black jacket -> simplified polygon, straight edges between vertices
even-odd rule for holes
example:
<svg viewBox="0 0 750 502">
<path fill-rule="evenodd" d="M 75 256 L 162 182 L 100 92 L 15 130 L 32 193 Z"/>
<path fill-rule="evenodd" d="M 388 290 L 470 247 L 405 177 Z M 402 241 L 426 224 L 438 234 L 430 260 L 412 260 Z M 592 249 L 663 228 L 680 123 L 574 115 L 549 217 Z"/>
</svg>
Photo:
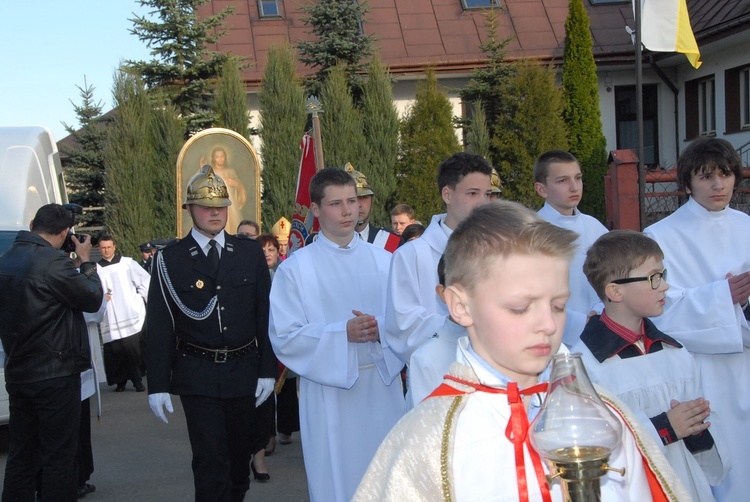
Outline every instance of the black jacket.
<svg viewBox="0 0 750 502">
<path fill-rule="evenodd" d="M 102 290 L 95 263 L 83 263 L 79 272 L 66 255 L 37 234 L 26 231 L 20 231 L 11 247 L 0 258 L 0 334 L 6 354 L 5 380 L 9 383 L 27 383 L 76 374 L 90 367 L 90 352 L 86 327 L 82 312 L 98 312 L 102 301 Z"/>
<path fill-rule="evenodd" d="M 259 377 L 272 378 L 276 376 L 277 366 L 268 338 L 270 278 L 267 264 L 260 244 L 250 238 L 233 236 L 225 233 L 225 244 L 216 278 L 212 272 L 207 258 L 191 235 L 158 251 L 154 261 L 147 305 L 147 361 L 149 394 L 167 392 L 180 395 L 198 395 L 219 398 L 231 398 L 254 395 Z M 257 338 L 258 349 L 244 357 L 220 363 L 197 357 L 176 349 L 176 336 L 186 342 L 210 349 L 240 348 Z M 195 312 L 203 311 L 216 293 L 218 302 L 213 312 L 203 320 L 192 319 L 179 309 L 169 292 L 165 277 L 160 269 L 161 259 L 165 264 L 174 292 L 185 307 Z"/>
</svg>

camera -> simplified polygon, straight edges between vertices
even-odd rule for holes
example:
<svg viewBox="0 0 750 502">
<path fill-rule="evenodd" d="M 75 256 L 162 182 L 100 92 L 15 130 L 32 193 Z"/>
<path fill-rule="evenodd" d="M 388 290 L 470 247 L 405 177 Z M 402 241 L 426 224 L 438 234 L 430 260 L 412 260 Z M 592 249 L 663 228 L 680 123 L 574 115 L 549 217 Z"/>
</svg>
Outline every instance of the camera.
<svg viewBox="0 0 750 502">
<path fill-rule="evenodd" d="M 79 216 L 81 216 L 83 212 L 83 207 L 77 204 L 68 203 L 63 205 L 63 208 L 66 209 L 70 216 L 69 224 L 67 226 L 71 228 L 68 233 L 61 249 L 68 254 L 75 252 L 75 244 L 71 237 L 73 234 L 72 229 L 76 224 Z M 85 242 L 86 237 L 84 234 L 80 236 L 76 236 L 80 242 Z"/>
</svg>

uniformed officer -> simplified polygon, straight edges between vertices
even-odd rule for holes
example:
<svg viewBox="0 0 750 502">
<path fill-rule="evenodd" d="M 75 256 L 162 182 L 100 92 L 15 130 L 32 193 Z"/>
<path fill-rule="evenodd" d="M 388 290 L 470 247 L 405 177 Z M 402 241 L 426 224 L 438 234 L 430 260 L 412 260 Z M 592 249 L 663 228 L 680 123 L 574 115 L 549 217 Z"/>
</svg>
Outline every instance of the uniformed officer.
<svg viewBox="0 0 750 502">
<path fill-rule="evenodd" d="M 227 234 L 224 230 L 227 220 L 227 207 L 231 204 L 225 183 L 209 166 L 205 166 L 189 181 L 184 207 L 192 217 L 193 227 L 188 235 L 156 253 L 148 302 L 147 354 L 149 403 L 154 413 L 167 423 L 165 411 L 173 412 L 170 394 L 180 395 L 186 419 L 193 455 L 193 467 L 196 501 L 241 501 L 249 487 L 249 468 L 255 407 L 269 396 L 273 389 L 276 364 L 268 339 L 270 276 L 260 244 L 249 238 Z"/>
<path fill-rule="evenodd" d="M 156 249 L 154 245 L 150 242 L 145 242 L 139 246 L 142 258 L 140 262 L 141 267 L 145 270 L 150 274 L 152 270 L 152 258 L 154 253 Z"/>
<path fill-rule="evenodd" d="M 502 191 L 501 188 L 501 183 L 499 175 L 495 168 L 492 168 L 491 181 L 491 189 L 490 200 L 498 200 L 501 196 Z"/>
</svg>

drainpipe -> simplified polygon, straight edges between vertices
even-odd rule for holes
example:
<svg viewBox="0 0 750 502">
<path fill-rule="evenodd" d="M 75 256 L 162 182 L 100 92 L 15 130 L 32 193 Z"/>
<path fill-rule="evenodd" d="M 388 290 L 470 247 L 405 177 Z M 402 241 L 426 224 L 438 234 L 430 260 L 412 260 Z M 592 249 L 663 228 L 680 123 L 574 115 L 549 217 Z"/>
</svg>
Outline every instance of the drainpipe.
<svg viewBox="0 0 750 502">
<path fill-rule="evenodd" d="M 679 156 L 680 152 L 679 127 L 679 98 L 678 100 L 679 90 L 663 71 L 656 63 L 656 62 L 652 53 L 649 58 L 651 67 L 659 77 L 673 93 L 674 107 L 675 149 L 675 159 Z"/>
</svg>

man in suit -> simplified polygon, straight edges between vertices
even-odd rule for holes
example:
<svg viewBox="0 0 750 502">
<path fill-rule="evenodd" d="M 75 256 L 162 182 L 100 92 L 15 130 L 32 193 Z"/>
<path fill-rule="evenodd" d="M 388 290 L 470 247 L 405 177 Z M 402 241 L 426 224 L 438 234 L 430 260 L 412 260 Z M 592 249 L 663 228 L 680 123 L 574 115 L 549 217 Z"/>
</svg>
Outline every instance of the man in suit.
<svg viewBox="0 0 750 502">
<path fill-rule="evenodd" d="M 189 182 L 183 208 L 189 212 L 194 224 L 189 234 L 158 252 L 155 258 L 149 295 L 147 321 L 147 347 L 149 403 L 154 413 L 167 423 L 165 411 L 173 412 L 170 394 L 180 395 L 186 419 L 193 455 L 193 467 L 196 501 L 242 501 L 249 486 L 249 467 L 256 405 L 267 399 L 273 389 L 276 364 L 268 339 L 270 276 L 260 244 L 251 239 L 226 233 L 227 207 L 231 204 L 225 183 L 209 166 L 205 166 Z"/>
</svg>

